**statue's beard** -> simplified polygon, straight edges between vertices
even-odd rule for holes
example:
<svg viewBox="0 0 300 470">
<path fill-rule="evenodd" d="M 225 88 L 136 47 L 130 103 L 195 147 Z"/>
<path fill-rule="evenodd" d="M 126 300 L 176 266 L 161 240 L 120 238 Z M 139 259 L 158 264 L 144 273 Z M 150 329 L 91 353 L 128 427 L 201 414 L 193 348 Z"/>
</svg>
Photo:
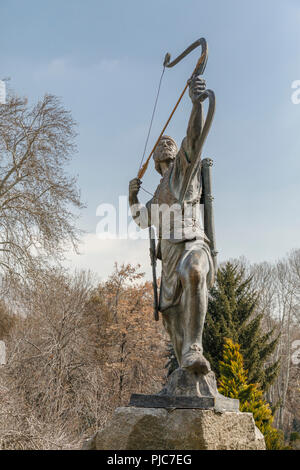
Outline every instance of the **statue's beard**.
<svg viewBox="0 0 300 470">
<path fill-rule="evenodd" d="M 160 162 L 170 160 L 174 160 L 175 156 L 175 151 L 173 150 L 165 149 L 161 151 L 157 154 L 156 160 Z"/>
</svg>

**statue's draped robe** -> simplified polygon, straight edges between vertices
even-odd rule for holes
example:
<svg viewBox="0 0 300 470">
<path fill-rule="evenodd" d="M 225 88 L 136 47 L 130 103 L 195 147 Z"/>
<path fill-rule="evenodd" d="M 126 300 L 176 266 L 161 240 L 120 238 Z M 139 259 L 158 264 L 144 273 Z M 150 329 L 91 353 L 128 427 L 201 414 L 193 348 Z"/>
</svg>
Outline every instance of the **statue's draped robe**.
<svg viewBox="0 0 300 470">
<path fill-rule="evenodd" d="M 212 286 L 214 278 L 214 268 L 209 246 L 209 240 L 205 234 L 200 207 L 200 202 L 202 191 L 201 164 L 200 156 L 196 161 L 182 203 L 178 200 L 187 175 L 187 170 L 191 164 L 186 147 L 186 139 L 184 139 L 173 164 L 164 175 L 159 184 L 152 199 L 147 204 L 148 217 L 151 216 L 151 224 L 155 224 L 159 239 L 158 257 L 162 260 L 162 268 L 159 307 L 160 312 L 164 312 L 171 307 L 175 307 L 180 304 L 183 289 L 180 279 L 181 266 L 186 256 L 193 250 L 205 250 L 209 263 L 209 271 L 207 279 L 207 287 Z M 170 207 L 176 208 L 171 225 L 164 223 L 169 215 L 168 211 Z M 159 218 L 158 207 L 161 214 Z"/>
</svg>

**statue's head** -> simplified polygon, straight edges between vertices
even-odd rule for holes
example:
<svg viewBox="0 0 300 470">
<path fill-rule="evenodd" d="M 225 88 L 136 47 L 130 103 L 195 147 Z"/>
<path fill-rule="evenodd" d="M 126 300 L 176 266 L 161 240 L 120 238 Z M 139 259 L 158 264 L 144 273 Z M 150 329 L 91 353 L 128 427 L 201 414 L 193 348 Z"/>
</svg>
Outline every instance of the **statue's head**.
<svg viewBox="0 0 300 470">
<path fill-rule="evenodd" d="M 161 137 L 161 138 L 154 152 L 153 157 L 155 164 L 155 169 L 162 175 L 174 160 L 177 154 L 178 150 L 177 143 L 170 137 L 165 135 Z"/>
</svg>

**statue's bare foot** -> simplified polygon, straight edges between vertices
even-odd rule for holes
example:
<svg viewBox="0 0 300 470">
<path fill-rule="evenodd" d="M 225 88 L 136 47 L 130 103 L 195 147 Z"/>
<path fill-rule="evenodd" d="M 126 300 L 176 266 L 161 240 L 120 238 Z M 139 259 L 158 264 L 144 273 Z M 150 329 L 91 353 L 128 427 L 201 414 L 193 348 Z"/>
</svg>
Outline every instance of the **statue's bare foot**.
<svg viewBox="0 0 300 470">
<path fill-rule="evenodd" d="M 209 361 L 207 361 L 203 355 L 201 348 L 197 345 L 192 345 L 189 351 L 183 355 L 181 365 L 181 367 L 190 371 L 205 375 L 209 373 L 211 369 Z"/>
</svg>

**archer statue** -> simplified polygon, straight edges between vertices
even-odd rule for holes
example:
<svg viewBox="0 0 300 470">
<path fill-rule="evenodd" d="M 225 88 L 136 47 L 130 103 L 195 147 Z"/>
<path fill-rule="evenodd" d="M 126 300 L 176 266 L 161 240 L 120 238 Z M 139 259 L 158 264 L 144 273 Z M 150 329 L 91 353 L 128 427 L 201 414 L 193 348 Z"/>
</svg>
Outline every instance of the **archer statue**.
<svg viewBox="0 0 300 470">
<path fill-rule="evenodd" d="M 138 196 L 142 181 L 140 177 L 135 178 L 129 182 L 129 201 L 133 218 L 141 228 L 155 226 L 158 239 L 155 255 L 162 262 L 160 293 L 157 308 L 162 314 L 163 324 L 169 334 L 180 367 L 204 375 L 210 372 L 210 364 L 203 355 L 202 338 L 208 300 L 208 289 L 213 285 L 216 267 L 216 257 L 210 188 L 210 159 L 201 160 L 201 153 L 213 116 L 215 103 L 213 91 L 206 89 L 205 81 L 201 76 L 206 65 L 207 53 L 205 39 L 197 41 L 204 50 L 193 74 L 187 84 L 192 105 L 187 131 L 179 150 L 173 138 L 161 134 L 152 152 L 156 170 L 162 177 L 153 197 L 145 206 L 140 203 Z M 204 119 L 203 101 L 208 98 L 209 104 L 206 119 Z M 177 62 L 192 49 L 193 45 L 177 58 Z M 169 62 L 171 56 L 167 55 L 164 65 Z M 204 203 L 204 211 L 198 209 Z M 173 216 L 170 217 L 170 208 Z"/>
</svg>

